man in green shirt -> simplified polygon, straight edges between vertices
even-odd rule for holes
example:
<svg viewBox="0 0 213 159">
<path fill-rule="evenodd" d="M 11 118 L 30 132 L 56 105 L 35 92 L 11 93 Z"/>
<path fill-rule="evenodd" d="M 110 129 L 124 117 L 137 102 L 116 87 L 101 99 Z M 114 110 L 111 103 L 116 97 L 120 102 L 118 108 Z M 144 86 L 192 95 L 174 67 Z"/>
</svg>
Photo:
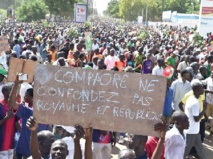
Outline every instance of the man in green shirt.
<svg viewBox="0 0 213 159">
<path fill-rule="evenodd" d="M 179 56 L 179 53 L 176 49 L 175 51 L 171 53 L 171 54 L 166 60 L 166 64 L 174 68 L 176 68 L 176 57 Z"/>
</svg>

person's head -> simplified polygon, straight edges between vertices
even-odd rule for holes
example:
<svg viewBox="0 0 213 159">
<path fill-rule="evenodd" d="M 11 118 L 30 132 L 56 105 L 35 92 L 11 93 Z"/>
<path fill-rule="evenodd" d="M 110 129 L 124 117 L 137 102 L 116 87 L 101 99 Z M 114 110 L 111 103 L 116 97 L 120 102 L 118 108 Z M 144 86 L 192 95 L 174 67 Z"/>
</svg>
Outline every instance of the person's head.
<svg viewBox="0 0 213 159">
<path fill-rule="evenodd" d="M 172 116 L 172 120 L 177 128 L 180 130 L 188 129 L 189 127 L 189 122 L 188 118 L 184 112 L 180 111 L 175 111 Z"/>
<path fill-rule="evenodd" d="M 95 49 L 94 52 L 96 55 L 99 54 L 99 49 Z"/>
<path fill-rule="evenodd" d="M 58 60 L 58 65 L 61 66 L 65 66 L 66 64 L 65 59 L 62 57 L 61 56 Z"/>
<path fill-rule="evenodd" d="M 22 59 L 26 59 L 26 56 L 24 55 L 20 55 L 20 57 L 18 58 Z"/>
<path fill-rule="evenodd" d="M 77 60 L 79 58 L 80 52 L 79 51 L 75 51 L 73 57 L 74 55 L 74 59 Z"/>
<path fill-rule="evenodd" d="M 62 50 L 61 52 L 58 52 L 57 55 L 58 59 L 61 58 L 65 58 L 65 54 Z"/>
<path fill-rule="evenodd" d="M 113 49 L 110 50 L 110 55 L 113 56 L 115 55 L 115 50 Z"/>
<path fill-rule="evenodd" d="M 211 55 L 207 57 L 208 64 L 209 63 L 213 63 L 213 56 Z"/>
<path fill-rule="evenodd" d="M 157 62 L 159 67 L 163 67 L 165 65 L 163 60 L 162 59 L 158 59 Z"/>
<path fill-rule="evenodd" d="M 94 38 L 94 44 L 98 43 L 97 42 L 96 38 L 95 40 Z"/>
<path fill-rule="evenodd" d="M 5 100 L 8 99 L 12 88 L 12 85 L 8 84 L 7 84 L 3 86 L 2 89 L 2 93 L 4 97 Z"/>
<path fill-rule="evenodd" d="M 36 61 L 38 60 L 36 55 L 31 55 L 29 59 L 30 60 L 37 62 Z"/>
<path fill-rule="evenodd" d="M 37 51 L 37 47 L 36 46 L 32 46 L 32 51 L 35 55 Z"/>
<path fill-rule="evenodd" d="M 51 156 L 52 159 L 66 159 L 66 157 L 67 157 L 69 153 L 67 144 L 62 140 L 56 140 L 56 141 L 52 143 L 50 152 Z"/>
<path fill-rule="evenodd" d="M 104 60 L 102 59 L 98 59 L 97 64 L 99 70 L 105 69 L 104 68 Z"/>
<path fill-rule="evenodd" d="M 72 42 L 70 45 L 70 50 L 73 50 L 74 48 L 74 44 Z"/>
<path fill-rule="evenodd" d="M 53 53 L 56 49 L 55 45 L 51 45 L 50 49 Z"/>
<path fill-rule="evenodd" d="M 33 102 L 33 88 L 30 88 L 26 90 L 24 98 L 25 102 L 28 103 L 32 104 Z"/>
<path fill-rule="evenodd" d="M 11 57 L 16 58 L 17 58 L 17 54 L 14 50 L 13 52 L 12 50 Z"/>
<path fill-rule="evenodd" d="M 151 56 L 151 53 L 147 53 L 146 58 L 148 60 L 150 60 Z"/>
<path fill-rule="evenodd" d="M 140 149 L 144 149 L 147 141 L 148 139 L 148 137 L 147 136 L 139 135 L 132 135 L 129 142 L 129 148 L 132 149 L 136 150 Z"/>
<path fill-rule="evenodd" d="M 118 67 L 114 66 L 111 70 L 112 71 L 119 71 Z"/>
<path fill-rule="evenodd" d="M 121 150 L 119 153 L 119 157 L 117 158 L 122 159 L 135 159 L 136 157 L 135 152 L 133 150 L 127 149 L 125 150 Z"/>
<path fill-rule="evenodd" d="M 204 93 L 204 89 L 202 83 L 197 79 L 196 79 L 192 81 L 191 84 L 192 89 L 196 98 L 200 98 L 198 97 Z"/>
<path fill-rule="evenodd" d="M 187 55 L 184 56 L 184 61 L 187 62 L 189 62 L 189 56 Z"/>
<path fill-rule="evenodd" d="M 93 59 L 93 63 L 97 66 L 97 62 L 99 58 L 98 57 L 94 57 Z"/>
<path fill-rule="evenodd" d="M 124 54 L 120 54 L 119 57 L 120 61 L 124 61 L 125 59 L 125 58 Z"/>
<path fill-rule="evenodd" d="M 190 67 L 192 67 L 194 74 L 197 75 L 199 68 L 199 64 L 196 62 L 194 62 L 190 64 Z"/>
<path fill-rule="evenodd" d="M 52 55 L 51 54 L 47 54 L 46 57 L 46 58 L 48 61 L 52 61 Z"/>
<path fill-rule="evenodd" d="M 139 55 L 141 55 L 143 51 L 143 47 L 140 47 L 138 50 Z"/>
<path fill-rule="evenodd" d="M 49 157 L 51 146 L 55 139 L 53 133 L 49 131 L 45 130 L 44 131 L 40 131 L 37 135 L 39 150 L 41 152 L 41 156 L 44 158 L 46 158 L 48 155 Z"/>
<path fill-rule="evenodd" d="M 204 77 L 206 76 L 207 70 L 206 66 L 200 66 L 199 70 L 200 74 Z"/>
<path fill-rule="evenodd" d="M 83 61 L 85 60 L 85 53 L 80 53 L 79 58 L 82 62 Z"/>
<path fill-rule="evenodd" d="M 190 77 L 190 72 L 187 70 L 182 70 L 181 72 L 181 76 L 184 83 L 187 79 L 188 81 Z"/>
</svg>

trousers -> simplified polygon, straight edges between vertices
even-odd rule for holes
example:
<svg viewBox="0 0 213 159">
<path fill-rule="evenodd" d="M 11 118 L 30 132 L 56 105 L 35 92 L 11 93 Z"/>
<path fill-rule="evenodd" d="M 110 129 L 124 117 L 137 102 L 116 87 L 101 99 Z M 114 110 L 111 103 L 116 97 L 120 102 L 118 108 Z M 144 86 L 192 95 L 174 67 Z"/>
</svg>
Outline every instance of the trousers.
<svg viewBox="0 0 213 159">
<path fill-rule="evenodd" d="M 189 155 L 189 153 L 192 148 L 192 147 L 196 147 L 195 148 L 200 159 L 207 159 L 205 153 L 204 154 L 204 149 L 202 143 L 200 134 L 186 134 L 186 144 L 185 151 L 185 155 L 184 155 L 185 157 Z"/>
</svg>

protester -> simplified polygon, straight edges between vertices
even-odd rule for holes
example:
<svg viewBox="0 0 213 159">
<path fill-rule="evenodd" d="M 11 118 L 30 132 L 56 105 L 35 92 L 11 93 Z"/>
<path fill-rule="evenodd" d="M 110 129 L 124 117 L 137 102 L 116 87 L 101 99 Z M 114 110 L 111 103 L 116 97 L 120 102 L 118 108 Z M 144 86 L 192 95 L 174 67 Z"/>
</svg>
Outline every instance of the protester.
<svg viewBox="0 0 213 159">
<path fill-rule="evenodd" d="M 0 159 L 2 153 L 12 159 L 11 152 L 15 152 L 17 159 L 24 157 L 41 158 L 63 158 L 72 158 L 71 154 L 79 158 L 84 157 L 88 159 L 95 158 L 111 158 L 112 140 L 115 144 L 115 136 L 110 131 L 94 130 L 93 135 L 91 129 L 84 129 L 86 142 L 84 156 L 82 152 L 79 142 L 68 128 L 62 125 L 54 125 L 53 132 L 48 125 L 36 124 L 36 120 L 32 117 L 34 105 L 33 104 L 33 90 L 36 91 L 34 85 L 38 84 L 34 80 L 29 83 L 23 82 L 19 91 L 20 81 L 16 79 L 10 95 L 8 96 L 9 88 L 6 80 L 7 76 L 7 70 L 11 71 L 9 64 L 12 57 L 17 59 L 32 60 L 50 67 L 54 65 L 60 70 L 60 67 L 68 67 L 71 71 L 73 68 L 84 69 L 87 76 L 87 70 L 102 71 L 118 71 L 111 74 L 119 74 L 123 72 L 131 77 L 132 73 L 151 74 L 147 76 L 165 76 L 167 79 L 166 94 L 162 111 L 164 122 L 155 126 L 155 130 L 160 132 L 160 137 L 149 136 L 147 142 L 147 136 L 138 135 L 134 135 L 130 141 L 130 146 L 133 150 L 127 149 L 120 152 L 119 158 L 148 158 L 157 159 L 165 157 L 170 159 L 181 158 L 188 155 L 191 147 L 195 146 L 198 155 L 203 159 L 203 147 L 201 141 L 205 140 L 205 124 L 207 120 L 210 121 L 211 130 L 208 139 L 212 141 L 213 127 L 212 117 L 213 117 L 211 105 L 212 90 L 211 86 L 213 65 L 212 36 L 210 32 L 206 38 L 201 38 L 197 43 L 195 36 L 196 28 L 177 26 L 173 26 L 162 24 L 141 26 L 130 23 L 120 23 L 116 19 L 110 20 L 104 18 L 93 19 L 90 23 L 91 27 L 86 26 L 86 24 L 79 24 L 72 22 L 52 22 L 48 27 L 44 27 L 42 23 L 37 22 L 31 23 L 19 22 L 13 26 L 8 26 L 8 23 L 4 24 L 0 24 L 0 34 L 8 37 L 8 41 L 10 46 L 9 50 L 1 51 L 0 56 L 0 95 Z M 203 85 L 193 83 L 194 79 L 199 79 L 208 89 L 202 92 Z M 83 136 L 83 128 L 76 128 L 81 134 L 79 138 Z M 20 139 L 15 133 L 17 127 L 20 133 Z M 12 140 L 14 138 L 18 142 L 15 148 Z M 76 30 L 75 34 L 71 35 L 70 28 Z M 187 129 L 187 116 L 189 119 L 189 129 Z M 186 138 L 184 138 L 183 131 L 186 128 Z M 125 138 L 125 132 L 123 132 L 121 137 Z M 166 132 L 169 123 L 171 128 Z M 186 113 L 179 112 L 179 108 Z M 145 151 L 145 144 L 149 147 Z M 209 106 L 206 108 L 206 101 Z M 206 111 L 206 118 L 203 116 Z M 7 137 L 8 142 L 4 142 Z M 127 125 L 131 129 L 131 125 Z M 165 156 L 163 151 L 165 148 Z"/>
</svg>

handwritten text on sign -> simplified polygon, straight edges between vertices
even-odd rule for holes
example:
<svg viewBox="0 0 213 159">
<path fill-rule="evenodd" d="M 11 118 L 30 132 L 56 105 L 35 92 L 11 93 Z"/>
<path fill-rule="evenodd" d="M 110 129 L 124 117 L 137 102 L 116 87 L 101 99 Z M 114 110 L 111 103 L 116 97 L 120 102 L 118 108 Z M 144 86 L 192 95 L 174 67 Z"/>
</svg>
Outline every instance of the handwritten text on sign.
<svg viewBox="0 0 213 159">
<path fill-rule="evenodd" d="M 34 101 L 34 115 L 40 123 L 58 124 L 65 125 L 70 125 L 79 124 L 87 128 L 91 123 L 94 128 L 105 130 L 108 130 L 120 132 L 127 132 L 136 134 L 153 135 L 157 135 L 153 131 L 153 124 L 159 122 L 159 118 L 162 112 L 164 103 L 166 88 L 166 78 L 158 76 L 135 74 L 137 73 L 122 73 L 110 71 L 104 71 L 88 70 L 71 68 L 37 65 L 35 76 L 35 87 L 34 92 L 35 96 Z"/>
</svg>

